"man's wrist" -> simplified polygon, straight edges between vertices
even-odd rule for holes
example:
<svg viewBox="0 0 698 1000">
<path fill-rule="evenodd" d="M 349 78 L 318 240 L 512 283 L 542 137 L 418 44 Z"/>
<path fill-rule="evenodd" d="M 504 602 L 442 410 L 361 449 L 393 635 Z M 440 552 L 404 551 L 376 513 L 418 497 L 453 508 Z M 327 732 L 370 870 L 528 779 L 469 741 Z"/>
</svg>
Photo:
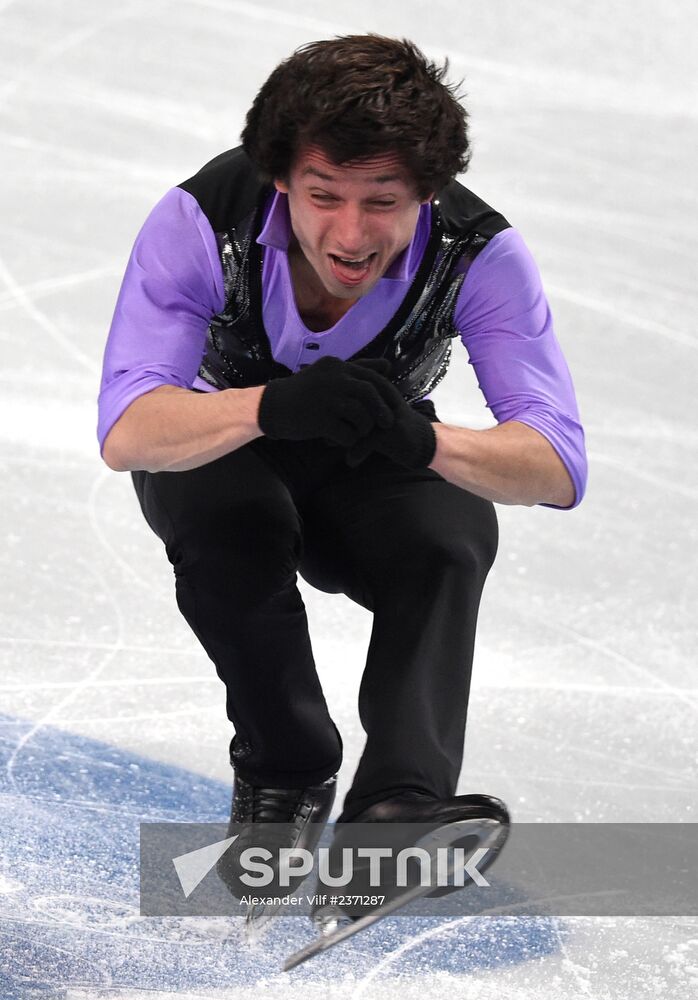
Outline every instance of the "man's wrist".
<svg viewBox="0 0 698 1000">
<path fill-rule="evenodd" d="M 262 396 L 266 386 L 262 385 L 223 391 L 231 394 L 231 402 L 234 402 L 235 417 L 242 425 L 244 429 L 252 438 L 263 436 L 263 432 L 259 425 L 259 411 Z"/>
<path fill-rule="evenodd" d="M 440 422 L 433 422 L 432 427 L 436 440 L 434 454 L 428 467 L 441 474 L 445 464 L 461 453 L 463 444 L 463 436 L 458 433 L 468 429 L 453 426 Z"/>
</svg>

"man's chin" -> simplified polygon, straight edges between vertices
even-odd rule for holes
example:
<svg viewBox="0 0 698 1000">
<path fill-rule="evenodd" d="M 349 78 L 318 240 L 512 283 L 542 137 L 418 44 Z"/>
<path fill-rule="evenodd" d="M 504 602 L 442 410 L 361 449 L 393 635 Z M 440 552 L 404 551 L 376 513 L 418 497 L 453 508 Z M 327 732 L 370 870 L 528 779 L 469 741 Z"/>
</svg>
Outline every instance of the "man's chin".
<svg viewBox="0 0 698 1000">
<path fill-rule="evenodd" d="M 326 286 L 327 290 L 335 299 L 339 299 L 343 301 L 355 301 L 364 297 L 371 289 L 370 287 L 364 288 L 360 286 L 352 289 L 347 289 L 340 285 L 338 287 L 336 283 L 332 283 L 332 287 Z"/>
</svg>

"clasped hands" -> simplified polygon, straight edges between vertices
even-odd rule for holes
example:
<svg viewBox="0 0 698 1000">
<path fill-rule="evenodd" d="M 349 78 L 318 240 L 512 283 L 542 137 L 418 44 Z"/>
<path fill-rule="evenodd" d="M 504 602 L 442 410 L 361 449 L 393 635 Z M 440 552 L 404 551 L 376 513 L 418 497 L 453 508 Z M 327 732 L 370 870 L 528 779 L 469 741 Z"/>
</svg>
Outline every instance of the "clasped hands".
<svg viewBox="0 0 698 1000">
<path fill-rule="evenodd" d="M 346 449 L 346 461 L 351 466 L 358 466 L 371 452 L 379 452 L 409 468 L 425 468 L 433 459 L 436 449 L 436 436 L 431 422 L 407 403 L 395 385 L 389 381 L 391 366 L 387 359 L 362 359 L 347 362 L 329 355 L 289 376 L 273 380 L 266 385 L 261 397 L 258 416 L 259 427 L 266 436 L 273 439 L 302 440 L 321 438 Z"/>
</svg>

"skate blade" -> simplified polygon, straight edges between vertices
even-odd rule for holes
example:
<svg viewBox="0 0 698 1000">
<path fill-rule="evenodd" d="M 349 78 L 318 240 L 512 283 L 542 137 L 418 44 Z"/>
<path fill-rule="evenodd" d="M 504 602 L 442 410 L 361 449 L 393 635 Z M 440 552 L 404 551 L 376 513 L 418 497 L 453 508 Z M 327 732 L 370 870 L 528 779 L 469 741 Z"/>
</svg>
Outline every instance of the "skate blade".
<svg viewBox="0 0 698 1000">
<path fill-rule="evenodd" d="M 298 951 L 287 957 L 283 965 L 283 971 L 289 971 L 311 958 L 328 950 L 381 920 L 400 910 L 410 902 L 428 894 L 435 887 L 418 885 L 407 889 L 404 893 L 365 915 L 344 920 L 332 930 L 328 921 L 325 931 L 317 934 L 316 938 Z M 424 847 L 429 853 L 434 852 L 440 847 L 449 847 L 460 840 L 469 837 L 477 837 L 480 846 L 491 850 L 490 864 L 494 861 L 507 839 L 509 827 L 492 818 L 482 819 L 474 818 L 444 825 L 431 831 L 419 840 L 415 846 Z M 448 876 L 453 875 L 454 869 L 449 865 Z M 490 866 L 483 863 L 480 869 Z"/>
<path fill-rule="evenodd" d="M 325 912 L 319 911 L 313 916 L 312 920 L 314 927 L 320 936 L 325 938 L 330 936 L 340 929 L 354 923 L 354 919 L 346 914 L 342 911 L 332 910 L 329 909 Z"/>
<path fill-rule="evenodd" d="M 246 914 L 245 923 L 245 936 L 249 944 L 255 944 L 263 937 L 270 927 L 273 919 L 277 912 L 279 907 L 271 904 L 256 903 L 249 906 Z"/>
</svg>

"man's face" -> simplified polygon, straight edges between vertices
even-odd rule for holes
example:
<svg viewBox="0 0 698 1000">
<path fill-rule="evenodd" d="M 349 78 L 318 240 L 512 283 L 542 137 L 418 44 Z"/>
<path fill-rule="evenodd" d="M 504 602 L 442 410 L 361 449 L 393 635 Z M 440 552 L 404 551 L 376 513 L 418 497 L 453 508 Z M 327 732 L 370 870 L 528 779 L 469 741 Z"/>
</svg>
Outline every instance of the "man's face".
<svg viewBox="0 0 698 1000">
<path fill-rule="evenodd" d="M 411 242 L 417 222 L 420 205 L 411 177 L 396 154 L 386 154 L 338 166 L 328 159 L 319 147 L 310 146 L 301 151 L 294 163 L 287 182 L 275 181 L 276 189 L 287 194 L 293 231 L 301 251 L 327 292 L 335 298 L 354 300 L 368 294 L 393 261 Z"/>
</svg>

